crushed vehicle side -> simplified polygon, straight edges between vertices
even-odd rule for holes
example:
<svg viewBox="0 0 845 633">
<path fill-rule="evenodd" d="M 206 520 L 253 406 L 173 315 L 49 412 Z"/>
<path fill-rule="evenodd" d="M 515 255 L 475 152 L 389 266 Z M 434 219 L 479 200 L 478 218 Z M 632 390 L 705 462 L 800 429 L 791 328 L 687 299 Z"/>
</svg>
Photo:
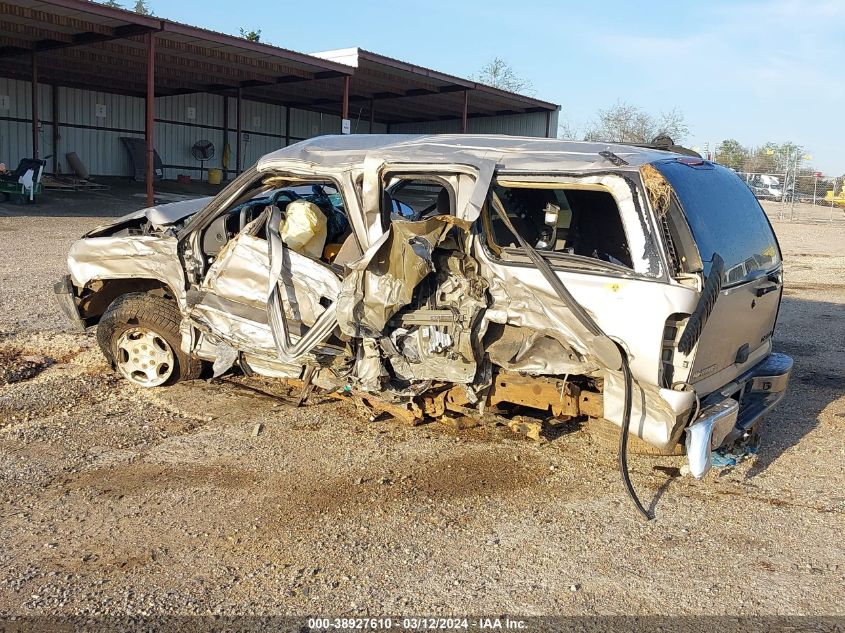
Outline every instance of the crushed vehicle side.
<svg viewBox="0 0 845 633">
<path fill-rule="evenodd" d="M 123 292 L 153 292 L 176 303 L 180 316 L 180 352 L 212 363 L 216 375 L 238 365 L 243 371 L 295 381 L 306 391 L 314 385 L 335 392 L 355 392 L 381 408 L 411 421 L 451 414 L 509 416 L 522 406 L 550 424 L 583 417 L 607 419 L 657 448 L 671 450 L 685 434 L 693 475 L 702 476 L 709 466 L 710 448 L 743 438 L 784 393 L 792 361 L 771 353 L 771 338 L 781 294 L 780 254 L 775 240 L 753 264 L 733 261 L 733 277 L 714 264 L 720 257 L 698 252 L 707 210 L 696 209 L 696 187 L 726 188 L 740 198 L 708 161 L 635 148 L 508 137 L 403 137 L 375 135 L 354 139 L 330 137 L 303 142 L 267 156 L 214 197 L 191 208 L 146 210 L 76 242 L 69 255 L 70 277 L 56 286 L 65 308 L 81 327 L 92 325 Z M 289 210 L 304 186 L 320 187 L 312 197 L 328 218 L 341 212 L 348 225 L 329 256 L 311 257 L 290 247 L 283 236 Z M 415 211 L 410 189 L 423 197 L 437 191 L 436 203 Z M 743 201 L 742 211 L 755 223 L 766 216 Z M 738 343 L 735 359 L 718 347 Z M 336 202 L 326 202 L 326 188 L 335 191 Z M 751 325 L 735 328 L 736 317 Z"/>
</svg>

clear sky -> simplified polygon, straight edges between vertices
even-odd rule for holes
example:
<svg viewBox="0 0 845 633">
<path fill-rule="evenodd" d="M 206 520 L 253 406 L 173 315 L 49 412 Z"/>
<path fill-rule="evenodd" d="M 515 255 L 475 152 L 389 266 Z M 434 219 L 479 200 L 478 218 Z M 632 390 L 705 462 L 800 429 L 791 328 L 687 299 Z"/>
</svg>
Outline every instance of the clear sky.
<svg viewBox="0 0 845 633">
<path fill-rule="evenodd" d="M 748 147 L 789 140 L 805 146 L 816 168 L 832 176 L 845 174 L 845 0 L 813 0 L 644 2 L 600 0 L 571 2 L 544 0 L 425 1 L 315 1 L 253 0 L 237 3 L 220 0 L 148 0 L 156 15 L 236 35 L 239 27 L 262 29 L 262 40 L 303 53 L 355 46 L 459 76 L 471 75 L 496 55 L 503 58 L 522 76 L 533 82 L 537 97 L 563 105 L 561 116 L 582 131 L 598 111 L 621 99 L 655 113 L 678 108 L 690 129 L 686 145 L 711 148 L 725 138 L 735 138 Z"/>
</svg>

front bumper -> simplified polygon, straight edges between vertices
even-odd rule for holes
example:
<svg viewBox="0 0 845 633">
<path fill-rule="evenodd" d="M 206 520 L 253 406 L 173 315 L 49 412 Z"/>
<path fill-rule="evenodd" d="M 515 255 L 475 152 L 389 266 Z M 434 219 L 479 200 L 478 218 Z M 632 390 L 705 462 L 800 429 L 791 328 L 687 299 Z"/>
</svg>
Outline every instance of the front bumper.
<svg viewBox="0 0 845 633">
<path fill-rule="evenodd" d="M 85 331 L 85 322 L 81 317 L 75 299 L 75 289 L 73 284 L 69 275 L 65 275 L 53 284 L 53 289 L 58 305 L 75 330 L 81 331 Z"/>
<path fill-rule="evenodd" d="M 691 473 L 697 478 L 704 476 L 711 466 L 711 450 L 724 446 L 730 446 L 747 435 L 753 428 L 785 395 L 793 364 L 792 357 L 779 353 L 773 353 L 740 377 L 710 395 L 702 402 L 701 410 L 696 420 L 687 428 L 686 437 L 687 454 Z"/>
</svg>

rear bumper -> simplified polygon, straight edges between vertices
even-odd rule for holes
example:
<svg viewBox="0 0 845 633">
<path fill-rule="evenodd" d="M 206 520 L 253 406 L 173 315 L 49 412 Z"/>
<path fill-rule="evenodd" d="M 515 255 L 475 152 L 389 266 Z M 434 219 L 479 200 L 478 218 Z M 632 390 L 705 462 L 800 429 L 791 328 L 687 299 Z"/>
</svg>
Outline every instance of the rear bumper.
<svg viewBox="0 0 845 633">
<path fill-rule="evenodd" d="M 793 359 L 785 354 L 773 353 L 735 381 L 719 390 L 719 393 L 726 396 L 731 393 L 736 400 L 738 393 L 739 410 L 736 424 L 720 445 L 733 443 L 758 423 L 785 395 L 793 365 Z"/>
<path fill-rule="evenodd" d="M 75 290 L 73 284 L 69 275 L 65 275 L 53 284 L 53 289 L 58 305 L 75 330 L 81 331 L 85 331 L 85 322 L 81 317 L 75 299 Z"/>
<path fill-rule="evenodd" d="M 702 403 L 701 412 L 695 421 L 687 428 L 686 439 L 687 452 L 691 473 L 698 478 L 706 474 L 711 465 L 711 450 L 723 446 L 728 446 L 743 438 L 785 395 L 793 364 L 792 357 L 779 353 L 772 353 L 746 373 L 707 397 Z"/>
</svg>

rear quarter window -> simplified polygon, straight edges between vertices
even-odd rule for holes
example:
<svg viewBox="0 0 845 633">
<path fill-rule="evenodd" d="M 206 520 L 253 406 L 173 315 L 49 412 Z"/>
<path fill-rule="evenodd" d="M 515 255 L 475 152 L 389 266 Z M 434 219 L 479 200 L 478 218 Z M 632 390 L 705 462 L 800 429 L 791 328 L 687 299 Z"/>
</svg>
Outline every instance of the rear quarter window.
<svg viewBox="0 0 845 633">
<path fill-rule="evenodd" d="M 759 270 L 768 271 L 775 269 L 781 262 L 781 254 L 772 228 L 758 201 L 745 183 L 731 170 L 709 162 L 690 164 L 674 159 L 653 163 L 673 188 L 689 225 L 704 265 L 704 274 L 709 274 L 713 254 L 718 253 L 725 261 L 725 277 L 722 282 L 727 285 L 742 283 L 749 275 Z"/>
</svg>

